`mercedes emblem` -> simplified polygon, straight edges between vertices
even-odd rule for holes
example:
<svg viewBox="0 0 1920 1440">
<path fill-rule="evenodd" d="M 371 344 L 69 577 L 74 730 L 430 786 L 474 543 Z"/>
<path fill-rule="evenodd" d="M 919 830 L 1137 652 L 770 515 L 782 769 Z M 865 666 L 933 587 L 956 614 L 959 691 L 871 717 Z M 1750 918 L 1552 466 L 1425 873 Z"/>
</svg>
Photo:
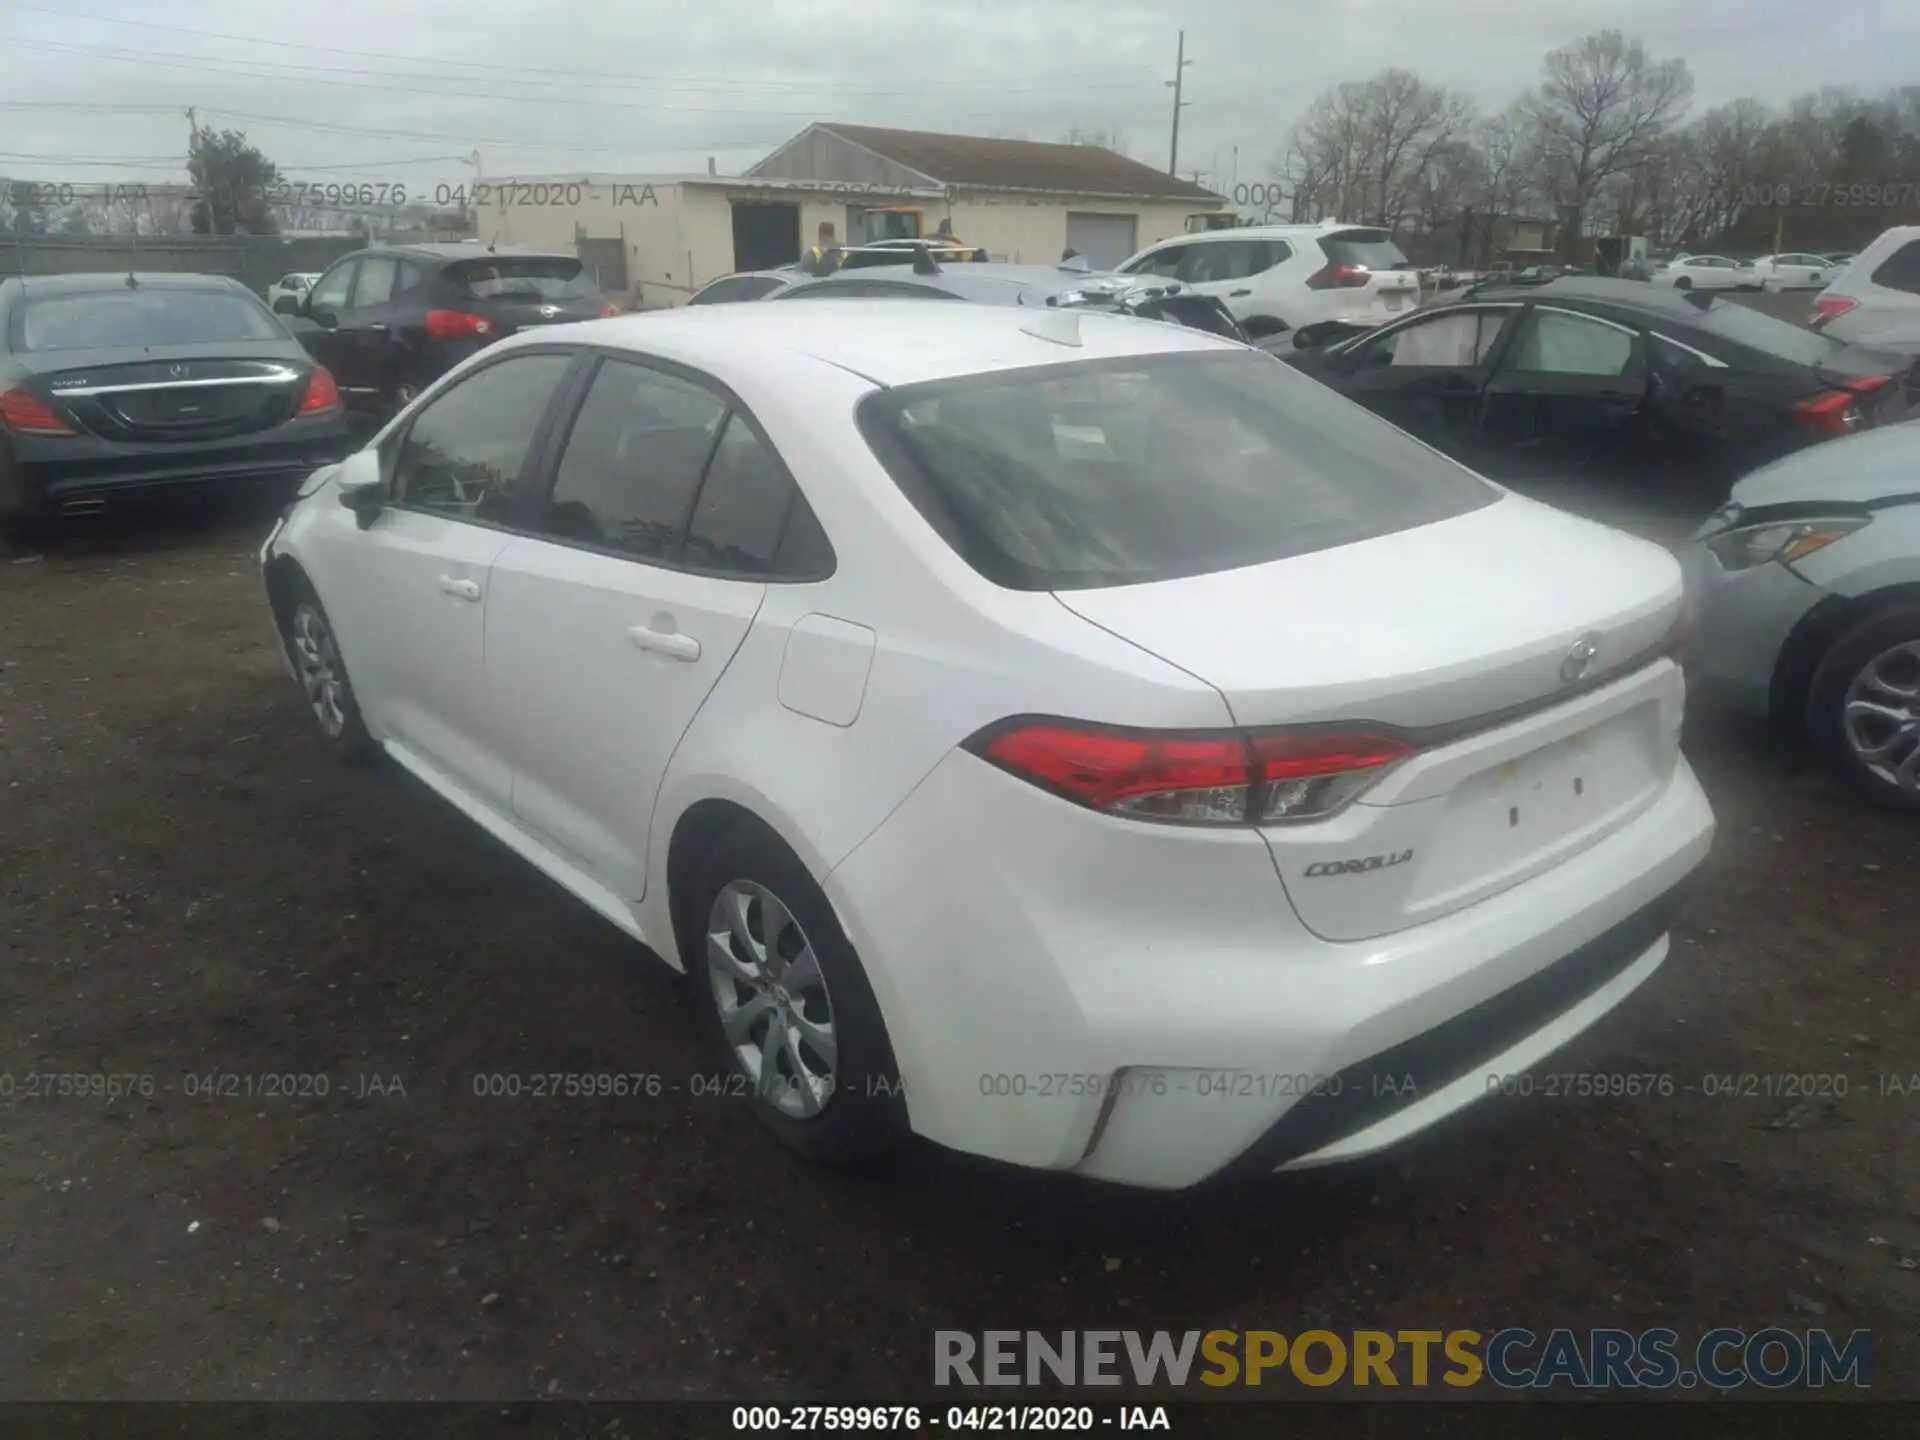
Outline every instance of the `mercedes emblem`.
<svg viewBox="0 0 1920 1440">
<path fill-rule="evenodd" d="M 1563 684 L 1575 684 L 1585 676 L 1600 651 L 1602 637 L 1597 631 L 1578 638 L 1560 665 L 1560 678 Z"/>
<path fill-rule="evenodd" d="M 173 364 L 168 367 L 170 376 L 176 379 L 183 379 L 189 375 L 189 367 L 184 364 Z"/>
</svg>

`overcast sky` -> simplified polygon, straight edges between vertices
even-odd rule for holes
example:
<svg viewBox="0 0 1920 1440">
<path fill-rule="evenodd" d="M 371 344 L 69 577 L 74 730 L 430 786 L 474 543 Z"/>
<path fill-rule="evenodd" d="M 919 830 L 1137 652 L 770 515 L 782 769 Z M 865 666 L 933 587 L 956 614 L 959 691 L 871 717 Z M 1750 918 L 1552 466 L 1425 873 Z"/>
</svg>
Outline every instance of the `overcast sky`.
<svg viewBox="0 0 1920 1440">
<path fill-rule="evenodd" d="M 473 177 L 459 157 L 478 149 L 485 174 L 647 173 L 743 168 L 815 119 L 1058 141 L 1071 126 L 1118 128 L 1136 158 L 1166 165 L 1176 33 L 1184 26 L 1189 60 L 1180 167 L 1220 187 L 1260 179 L 1294 117 L 1319 90 L 1397 64 L 1497 108 L 1535 80 L 1542 53 L 1587 31 L 1613 26 L 1692 66 L 1700 109 L 1744 94 L 1775 102 L 1827 84 L 1875 91 L 1920 78 L 1920 5 L 1908 0 L 1781 4 L 1778 0 L 1451 0 L 1197 0 L 1193 4 L 996 0 L 702 0 L 695 4 L 612 5 L 552 0 L 337 0 L 315 5 L 226 0 L 0 2 L 0 174 L 58 182 L 180 178 L 190 104 L 212 125 L 241 129 L 294 179 L 404 181 L 416 191 Z"/>
</svg>

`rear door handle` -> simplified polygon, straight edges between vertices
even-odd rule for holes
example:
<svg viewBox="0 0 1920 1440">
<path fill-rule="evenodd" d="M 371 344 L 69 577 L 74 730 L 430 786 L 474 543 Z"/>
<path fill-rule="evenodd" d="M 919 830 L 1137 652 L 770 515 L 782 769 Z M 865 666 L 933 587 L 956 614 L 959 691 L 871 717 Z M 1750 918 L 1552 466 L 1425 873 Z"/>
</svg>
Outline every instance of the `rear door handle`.
<svg viewBox="0 0 1920 1440">
<path fill-rule="evenodd" d="M 702 647 L 693 636 L 676 632 L 662 631 L 646 626 L 636 626 L 627 631 L 630 640 L 638 648 L 679 660 L 692 662 L 700 658 Z"/>
<path fill-rule="evenodd" d="M 384 332 L 390 328 L 386 323 L 380 322 L 373 322 L 367 328 L 373 331 Z"/>
<path fill-rule="evenodd" d="M 442 592 L 451 596 L 468 601 L 477 601 L 481 599 L 482 593 L 480 585 L 473 581 L 443 575 L 438 577 L 437 582 Z"/>
<path fill-rule="evenodd" d="M 1251 289 L 1240 289 L 1230 292 L 1230 298 L 1238 298 L 1250 296 L 1253 293 Z"/>
</svg>

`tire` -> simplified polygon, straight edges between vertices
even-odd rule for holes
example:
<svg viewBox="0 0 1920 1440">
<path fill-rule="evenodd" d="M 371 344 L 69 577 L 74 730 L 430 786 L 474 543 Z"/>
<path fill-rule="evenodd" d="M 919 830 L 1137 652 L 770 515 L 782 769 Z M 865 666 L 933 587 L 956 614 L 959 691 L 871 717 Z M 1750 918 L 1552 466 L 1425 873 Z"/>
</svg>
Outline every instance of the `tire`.
<svg viewBox="0 0 1920 1440">
<path fill-rule="evenodd" d="M 345 761 L 360 763 L 371 759 L 380 749 L 366 728 L 329 618 L 311 584 L 300 574 L 291 585 L 283 636 L 311 712 L 325 739 Z"/>
<path fill-rule="evenodd" d="M 879 1155 L 908 1137 L 906 1108 L 888 1034 L 863 968 L 819 887 L 791 851 L 762 825 L 743 823 L 719 835 L 695 868 L 683 915 L 682 958 L 702 1031 L 732 1085 L 740 1085 L 756 1118 L 790 1149 L 815 1162 L 840 1165 Z M 773 1043 L 773 1078 L 761 1084 L 775 1025 L 800 1037 L 789 1046 Z M 830 1057 L 815 1037 L 831 1036 Z M 752 1007 L 753 1018 L 736 1018 Z"/>
<path fill-rule="evenodd" d="M 1855 624 L 1830 645 L 1815 671 L 1809 690 L 1807 721 L 1811 743 L 1829 769 L 1870 800 L 1891 808 L 1920 813 L 1920 606 L 1909 602 L 1884 608 Z M 1849 707 L 1864 703 L 1880 706 L 1888 715 L 1856 711 L 1850 720 Z"/>
<path fill-rule="evenodd" d="M 1682 276 L 1674 281 L 1674 287 L 1679 290 L 1691 290 L 1693 283 L 1690 278 Z"/>
</svg>

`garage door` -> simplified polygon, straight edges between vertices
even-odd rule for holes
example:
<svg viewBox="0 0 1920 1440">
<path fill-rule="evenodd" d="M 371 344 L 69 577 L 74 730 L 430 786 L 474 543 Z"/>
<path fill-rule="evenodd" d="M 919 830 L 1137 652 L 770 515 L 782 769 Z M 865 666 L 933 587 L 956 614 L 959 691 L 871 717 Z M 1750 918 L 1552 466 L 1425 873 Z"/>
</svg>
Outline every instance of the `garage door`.
<svg viewBox="0 0 1920 1440">
<path fill-rule="evenodd" d="M 1131 215 L 1069 212 L 1066 218 L 1067 246 L 1085 258 L 1094 269 L 1109 269 L 1116 267 L 1136 252 L 1137 216 Z"/>
</svg>

